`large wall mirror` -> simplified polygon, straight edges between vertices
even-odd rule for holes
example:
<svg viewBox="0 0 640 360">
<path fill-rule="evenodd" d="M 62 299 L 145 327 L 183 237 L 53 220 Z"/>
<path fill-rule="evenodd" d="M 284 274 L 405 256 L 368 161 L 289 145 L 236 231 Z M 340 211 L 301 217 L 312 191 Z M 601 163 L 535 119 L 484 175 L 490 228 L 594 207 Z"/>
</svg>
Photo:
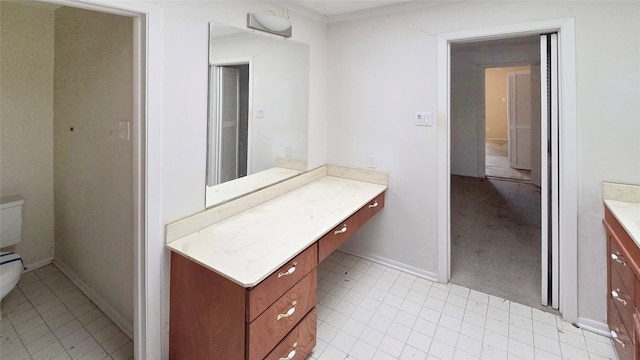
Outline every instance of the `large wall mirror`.
<svg viewBox="0 0 640 360">
<path fill-rule="evenodd" d="M 293 176 L 306 169 L 308 146 L 309 60 L 309 46 L 293 41 L 218 24 L 211 23 L 209 31 L 209 102 L 206 207 L 212 206 Z"/>
</svg>

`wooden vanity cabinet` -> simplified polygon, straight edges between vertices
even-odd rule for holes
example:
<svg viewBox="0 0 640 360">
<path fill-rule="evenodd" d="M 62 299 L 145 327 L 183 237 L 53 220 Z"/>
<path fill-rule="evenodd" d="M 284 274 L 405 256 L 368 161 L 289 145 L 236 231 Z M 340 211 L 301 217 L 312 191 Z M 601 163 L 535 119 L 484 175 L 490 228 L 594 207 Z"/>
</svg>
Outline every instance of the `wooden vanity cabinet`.
<svg viewBox="0 0 640 360">
<path fill-rule="evenodd" d="M 286 357 L 292 351 L 296 351 L 296 359 L 304 359 L 315 345 L 315 332 L 317 315 L 315 311 L 317 284 L 317 247 L 315 243 L 253 288 L 245 288 L 191 260 L 172 251 L 171 263 L 170 346 L 170 359 L 232 359 L 261 360 L 270 356 Z M 282 350 L 281 355 L 275 350 Z"/>
<path fill-rule="evenodd" d="M 209 269 L 193 260 L 175 252 L 171 253 L 171 284 L 169 357 L 173 360 L 228 359 L 255 360 L 301 360 L 307 357 L 316 344 L 317 312 L 316 308 L 317 278 L 317 265 L 334 251 L 367 221 L 384 207 L 384 191 L 288 262 L 252 288 L 246 288 Z"/>
<path fill-rule="evenodd" d="M 640 266 L 640 250 L 609 209 L 605 207 L 605 217 L 603 221 L 607 235 L 607 256 L 608 284 L 607 319 L 614 345 L 621 360 L 634 359 L 640 359 L 639 351 L 640 347 L 637 340 L 640 336 L 639 330 L 640 322 Z"/>
</svg>

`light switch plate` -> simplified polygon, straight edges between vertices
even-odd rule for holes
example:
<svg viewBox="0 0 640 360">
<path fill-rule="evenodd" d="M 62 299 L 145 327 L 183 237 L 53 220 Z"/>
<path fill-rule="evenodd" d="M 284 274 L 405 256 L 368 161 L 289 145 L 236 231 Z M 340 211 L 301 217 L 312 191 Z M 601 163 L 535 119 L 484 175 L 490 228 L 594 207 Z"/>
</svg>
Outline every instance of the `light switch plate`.
<svg viewBox="0 0 640 360">
<path fill-rule="evenodd" d="M 415 115 L 415 125 L 418 126 L 432 126 L 433 122 L 432 112 L 416 112 Z"/>
<path fill-rule="evenodd" d="M 128 121 L 119 121 L 118 126 L 118 138 L 120 139 L 129 140 L 130 138 L 130 122 Z"/>
</svg>

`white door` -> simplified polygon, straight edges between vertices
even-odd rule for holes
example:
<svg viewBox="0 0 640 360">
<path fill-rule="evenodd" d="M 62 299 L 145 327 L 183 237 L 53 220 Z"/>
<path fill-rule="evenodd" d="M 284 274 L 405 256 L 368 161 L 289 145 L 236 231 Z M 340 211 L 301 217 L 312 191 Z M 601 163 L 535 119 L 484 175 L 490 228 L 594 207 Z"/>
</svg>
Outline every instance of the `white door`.
<svg viewBox="0 0 640 360">
<path fill-rule="evenodd" d="M 542 244 L 541 249 L 542 281 L 542 304 L 558 309 L 559 301 L 560 278 L 559 273 L 559 156 L 558 130 L 559 114 L 558 79 L 558 43 L 557 34 L 541 35 L 541 77 L 541 152 L 541 224 Z"/>
<path fill-rule="evenodd" d="M 508 134 L 510 167 L 517 169 L 531 170 L 531 145 L 532 141 L 531 114 L 531 77 L 529 72 L 513 72 L 508 74 L 508 118 L 509 130 Z"/>
<path fill-rule="evenodd" d="M 239 70 L 235 68 L 219 66 L 218 83 L 218 97 L 217 104 L 219 133 L 218 142 L 218 170 L 217 174 L 218 184 L 238 178 L 238 147 L 239 125 Z"/>
</svg>

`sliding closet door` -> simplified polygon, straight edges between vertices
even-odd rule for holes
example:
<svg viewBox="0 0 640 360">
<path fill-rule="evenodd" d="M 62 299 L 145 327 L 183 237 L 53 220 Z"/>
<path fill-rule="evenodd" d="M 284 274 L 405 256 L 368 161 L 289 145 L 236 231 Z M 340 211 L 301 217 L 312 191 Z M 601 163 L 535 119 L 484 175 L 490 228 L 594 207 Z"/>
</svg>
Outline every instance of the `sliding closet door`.
<svg viewBox="0 0 640 360">
<path fill-rule="evenodd" d="M 541 152 L 541 196 L 542 244 L 541 248 L 542 254 L 542 304 L 558 309 L 559 305 L 559 233 L 558 222 L 559 216 L 558 212 L 559 206 L 559 152 L 558 133 L 559 111 L 558 82 L 558 42 L 557 33 L 541 35 L 540 41 L 541 57 L 541 137 L 542 141 Z"/>
<path fill-rule="evenodd" d="M 220 184 L 238 178 L 238 172 L 239 112 L 239 69 L 228 67 L 217 67 L 220 68 L 218 93 L 220 97 L 218 100 L 219 132 L 219 156 L 218 163 L 219 167 L 218 176 L 218 183 Z"/>
</svg>

